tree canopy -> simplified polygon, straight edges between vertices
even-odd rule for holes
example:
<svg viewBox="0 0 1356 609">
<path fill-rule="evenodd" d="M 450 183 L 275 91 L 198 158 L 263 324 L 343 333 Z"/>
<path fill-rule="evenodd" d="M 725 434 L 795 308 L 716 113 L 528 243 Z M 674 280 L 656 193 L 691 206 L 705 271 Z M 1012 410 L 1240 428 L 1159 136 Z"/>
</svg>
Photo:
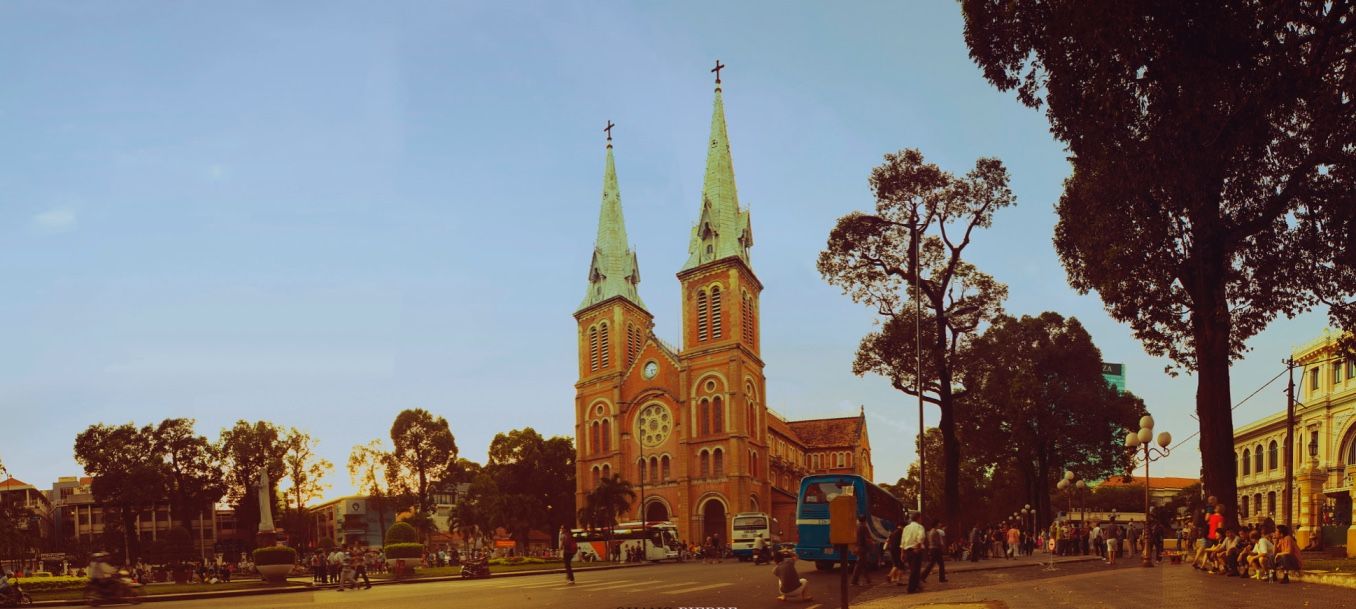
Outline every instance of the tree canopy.
<svg viewBox="0 0 1356 609">
<path fill-rule="evenodd" d="M 191 519 L 205 511 L 214 509 L 214 505 L 225 494 L 226 486 L 222 479 L 221 460 L 218 450 L 206 437 L 198 434 L 194 428 L 195 420 L 187 418 L 168 418 L 156 426 L 153 435 L 156 453 L 162 456 L 167 469 L 166 488 L 174 516 L 184 530 L 191 529 Z"/>
<path fill-rule="evenodd" d="M 391 467 L 388 472 L 407 485 L 414 493 L 417 511 L 426 514 L 431 513 L 433 508 L 431 484 L 444 478 L 457 455 L 457 446 L 449 425 L 444 417 L 435 417 L 425 409 L 405 409 L 398 414 L 391 427 L 390 434 L 393 446 Z"/>
<path fill-rule="evenodd" d="M 121 527 L 106 527 L 110 531 L 134 531 L 137 513 L 166 498 L 166 464 L 156 449 L 155 428 L 151 426 L 139 427 L 128 423 L 114 426 L 96 423 L 77 435 L 74 445 L 74 458 L 93 479 L 91 490 L 95 500 L 105 507 L 106 526 L 108 521 L 117 520 Z M 139 555 L 140 541 L 136 535 L 121 535 L 121 548 L 109 548 L 124 550 L 123 560 Z"/>
<path fill-rule="evenodd" d="M 268 503 L 276 509 L 278 502 L 278 484 L 285 474 L 284 458 L 286 447 L 282 440 L 285 431 L 272 423 L 266 421 L 248 422 L 240 419 L 230 428 L 222 430 L 218 443 L 223 458 L 228 500 L 235 506 L 238 530 L 255 531 L 260 521 L 256 486 L 259 472 L 267 470 L 270 482 Z"/>
</svg>

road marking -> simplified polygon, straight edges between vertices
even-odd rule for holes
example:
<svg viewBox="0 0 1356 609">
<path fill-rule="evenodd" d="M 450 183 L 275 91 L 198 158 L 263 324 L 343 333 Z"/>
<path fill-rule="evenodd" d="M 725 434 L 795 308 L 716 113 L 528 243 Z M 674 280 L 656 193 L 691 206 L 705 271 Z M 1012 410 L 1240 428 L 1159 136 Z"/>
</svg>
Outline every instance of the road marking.
<svg viewBox="0 0 1356 609">
<path fill-rule="evenodd" d="M 808 609 L 817 609 L 823 605 L 821 604 L 815 604 L 805 608 Z"/>
<path fill-rule="evenodd" d="M 731 586 L 731 583 L 718 583 L 666 591 L 662 592 L 664 594 L 674 595 L 706 590 Z"/>
<path fill-rule="evenodd" d="M 677 587 L 686 586 L 699 583 L 695 581 L 687 581 L 685 582 L 681 582 L 666 584 L 660 586 L 656 586 L 655 589 L 660 589 Z"/>
<path fill-rule="evenodd" d="M 590 589 L 598 589 L 599 586 L 606 586 L 619 583 L 629 582 L 630 580 L 613 581 L 607 580 L 592 581 L 574 584 L 566 584 L 557 582 L 549 586 L 538 586 L 532 589 L 537 591 L 544 590 L 561 590 L 587 588 Z"/>
<path fill-rule="evenodd" d="M 626 583 L 626 580 L 619 582 L 611 582 L 610 585 L 606 585 L 590 588 L 590 590 L 608 590 L 641 586 L 659 583 L 660 580 L 654 580 L 631 583 Z"/>
<path fill-rule="evenodd" d="M 526 584 L 518 584 L 509 579 L 502 579 L 495 582 L 504 587 L 525 588 L 541 588 L 565 585 L 564 581 L 555 580 L 548 582 L 541 582 Z"/>
</svg>

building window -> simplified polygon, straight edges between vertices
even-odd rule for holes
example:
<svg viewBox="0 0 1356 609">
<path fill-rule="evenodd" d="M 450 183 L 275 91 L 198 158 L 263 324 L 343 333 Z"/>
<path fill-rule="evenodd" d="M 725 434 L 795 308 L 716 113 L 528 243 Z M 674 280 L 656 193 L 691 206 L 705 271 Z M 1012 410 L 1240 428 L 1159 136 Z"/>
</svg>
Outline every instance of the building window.
<svg viewBox="0 0 1356 609">
<path fill-rule="evenodd" d="M 600 427 L 598 422 L 596 421 L 590 424 L 590 454 L 597 454 L 600 449 Z"/>
<path fill-rule="evenodd" d="M 1259 492 L 1258 494 L 1254 495 L 1253 501 L 1254 507 L 1253 511 L 1255 515 L 1260 515 L 1262 512 L 1262 496 Z"/>
<path fill-rule="evenodd" d="M 714 477 L 718 478 L 723 477 L 724 473 L 723 468 L 723 449 L 718 448 L 713 451 L 712 464 L 713 462 L 712 469 Z"/>
<path fill-rule="evenodd" d="M 610 348 L 608 325 L 604 323 L 600 325 L 600 361 L 599 368 L 608 368 L 610 360 L 609 356 Z"/>
<path fill-rule="evenodd" d="M 1356 359 L 1349 359 L 1346 363 L 1347 371 L 1346 376 L 1347 380 L 1351 380 L 1356 377 Z"/>
<path fill-rule="evenodd" d="M 711 429 L 712 433 L 718 434 L 724 432 L 723 403 L 721 398 L 718 396 L 713 399 L 712 406 L 712 418 Z"/>
<path fill-rule="evenodd" d="M 753 320 L 751 299 L 747 292 L 743 292 L 741 300 L 741 327 L 743 340 L 751 346 L 753 342 L 752 331 Z"/>
<path fill-rule="evenodd" d="M 668 481 L 671 479 L 671 467 L 669 455 L 664 455 L 661 460 L 661 480 Z"/>
<path fill-rule="evenodd" d="M 1320 371 L 1318 367 L 1316 367 L 1310 370 L 1310 393 L 1312 394 L 1317 393 L 1319 389 Z"/>
<path fill-rule="evenodd" d="M 1270 516 L 1274 516 L 1276 511 L 1276 493 L 1273 491 L 1267 493 L 1267 514 Z"/>
<path fill-rule="evenodd" d="M 708 333 L 707 302 L 707 293 L 703 290 L 699 290 L 697 294 L 697 338 L 699 342 L 706 342 Z"/>
<path fill-rule="evenodd" d="M 1251 474 L 1251 453 L 1250 449 L 1245 448 L 1242 455 L 1242 473 L 1246 476 Z"/>
<path fill-rule="evenodd" d="M 1279 462 L 1278 457 L 1278 443 L 1274 440 L 1272 440 L 1269 445 L 1268 450 L 1268 465 L 1269 469 L 1274 470 L 1278 467 Z"/>
<path fill-rule="evenodd" d="M 761 472 L 759 468 L 758 455 L 755 451 L 751 455 L 751 468 L 752 476 L 755 480 L 760 477 L 759 475 Z"/>
<path fill-rule="evenodd" d="M 722 336 L 721 292 L 719 286 L 713 286 L 711 290 L 711 336 L 713 340 L 719 340 Z"/>
<path fill-rule="evenodd" d="M 598 370 L 598 354 L 598 331 L 596 326 L 589 328 L 590 360 L 590 370 L 594 371 Z"/>
<path fill-rule="evenodd" d="M 602 467 L 602 475 L 604 479 L 612 479 L 612 474 L 611 469 L 609 464 L 604 464 Z"/>
<path fill-rule="evenodd" d="M 699 436 L 705 436 L 710 434 L 710 404 L 706 399 L 702 399 L 699 404 Z"/>
<path fill-rule="evenodd" d="M 1342 362 L 1338 361 L 1332 365 L 1332 381 L 1334 386 L 1340 383 L 1342 379 Z"/>
<path fill-rule="evenodd" d="M 1259 474 L 1263 472 L 1264 460 L 1262 445 L 1259 444 L 1255 446 L 1253 458 L 1254 457 L 1253 469 Z"/>
<path fill-rule="evenodd" d="M 1246 497 L 1241 501 L 1240 514 L 1240 518 L 1244 519 L 1248 518 L 1249 511 L 1248 507 L 1249 503 Z"/>
<path fill-rule="evenodd" d="M 592 468 L 592 484 L 595 488 L 599 486 L 601 476 L 600 469 L 596 466 Z"/>
<path fill-rule="evenodd" d="M 710 459 L 709 454 L 706 450 L 702 450 L 699 454 L 699 468 L 700 476 L 703 478 L 709 477 L 710 471 Z"/>
<path fill-rule="evenodd" d="M 656 482 L 661 481 L 659 474 L 659 461 L 657 457 L 651 457 L 649 461 L 649 473 L 651 482 Z"/>
<path fill-rule="evenodd" d="M 602 451 L 606 453 L 610 451 L 610 421 L 607 419 L 603 419 L 601 426 L 601 445 Z"/>
</svg>

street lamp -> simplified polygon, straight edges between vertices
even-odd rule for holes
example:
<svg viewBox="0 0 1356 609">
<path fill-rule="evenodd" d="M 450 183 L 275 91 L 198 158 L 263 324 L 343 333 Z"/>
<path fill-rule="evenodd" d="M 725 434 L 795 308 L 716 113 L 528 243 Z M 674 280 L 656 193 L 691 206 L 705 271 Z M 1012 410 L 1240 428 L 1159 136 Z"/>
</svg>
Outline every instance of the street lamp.
<svg viewBox="0 0 1356 609">
<path fill-rule="evenodd" d="M 1138 432 L 1128 431 L 1126 437 L 1126 446 L 1137 452 L 1142 446 L 1145 471 L 1145 524 L 1143 534 L 1143 549 L 1142 566 L 1147 567 L 1154 566 L 1151 555 L 1151 540 L 1149 523 L 1150 503 L 1150 487 L 1149 464 L 1153 461 L 1166 457 L 1170 454 L 1171 435 L 1165 431 L 1158 434 L 1157 439 L 1158 448 L 1154 448 L 1151 443 L 1154 439 L 1154 421 L 1152 416 L 1146 415 L 1140 418 L 1140 428 Z"/>
</svg>

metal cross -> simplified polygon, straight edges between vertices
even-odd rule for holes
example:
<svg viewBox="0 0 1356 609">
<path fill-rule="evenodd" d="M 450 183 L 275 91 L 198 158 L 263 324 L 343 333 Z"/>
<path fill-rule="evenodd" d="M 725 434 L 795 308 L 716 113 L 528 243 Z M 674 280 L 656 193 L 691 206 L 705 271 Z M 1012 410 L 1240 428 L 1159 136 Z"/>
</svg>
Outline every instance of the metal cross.
<svg viewBox="0 0 1356 609">
<path fill-rule="evenodd" d="M 612 140 L 612 136 L 611 131 L 616 125 L 609 120 L 608 119 L 607 125 L 603 131 L 605 131 L 607 135 L 607 141 L 610 143 Z"/>
<path fill-rule="evenodd" d="M 716 83 L 719 84 L 721 83 L 720 74 L 720 70 L 726 67 L 723 63 L 722 65 L 717 58 L 714 68 L 710 71 L 716 74 Z"/>
</svg>

